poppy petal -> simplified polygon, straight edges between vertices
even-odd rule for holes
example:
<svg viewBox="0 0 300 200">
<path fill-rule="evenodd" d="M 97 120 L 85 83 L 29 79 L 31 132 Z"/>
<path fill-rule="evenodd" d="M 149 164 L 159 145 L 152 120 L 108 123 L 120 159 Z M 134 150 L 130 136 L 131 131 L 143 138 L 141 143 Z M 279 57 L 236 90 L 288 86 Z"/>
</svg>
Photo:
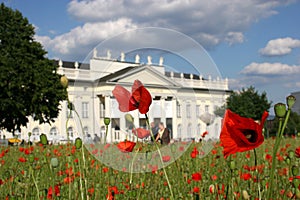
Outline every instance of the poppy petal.
<svg viewBox="0 0 300 200">
<path fill-rule="evenodd" d="M 112 92 L 114 96 L 118 102 L 119 106 L 119 110 L 122 112 L 129 112 L 130 110 L 130 92 L 123 87 L 118 85 L 117 84 Z"/>
<path fill-rule="evenodd" d="M 142 114 L 146 114 L 149 110 L 149 108 L 152 102 L 152 98 L 148 90 L 143 86 L 140 87 L 141 91 L 141 96 L 139 104 L 139 112 Z"/>
<path fill-rule="evenodd" d="M 121 152 L 132 152 L 136 144 L 135 142 L 129 141 L 121 141 L 123 142 L 119 142 L 117 145 L 117 146 Z"/>
<path fill-rule="evenodd" d="M 263 125 L 269 113 L 264 112 L 260 124 L 254 121 L 253 119 L 249 118 L 242 117 L 235 113 L 229 110 L 226 110 L 221 133 L 220 138 L 223 148 L 223 152 L 225 159 L 229 155 L 238 152 L 248 151 L 257 147 L 263 143 L 264 139 L 262 132 Z"/>
<path fill-rule="evenodd" d="M 143 139 L 150 136 L 150 131 L 142 128 L 136 128 L 138 129 L 134 129 L 133 128 L 132 133 L 138 137 L 138 138 Z"/>
</svg>

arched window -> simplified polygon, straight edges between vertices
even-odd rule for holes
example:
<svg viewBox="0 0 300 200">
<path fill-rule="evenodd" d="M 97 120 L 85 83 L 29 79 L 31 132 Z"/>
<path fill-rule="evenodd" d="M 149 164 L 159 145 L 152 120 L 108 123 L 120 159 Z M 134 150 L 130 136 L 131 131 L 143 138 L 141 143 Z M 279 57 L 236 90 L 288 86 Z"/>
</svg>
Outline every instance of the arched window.
<svg viewBox="0 0 300 200">
<path fill-rule="evenodd" d="M 52 127 L 50 130 L 50 136 L 56 136 L 57 134 L 57 128 L 56 127 Z"/>
<path fill-rule="evenodd" d="M 181 139 L 182 137 L 182 128 L 181 124 L 178 124 L 177 129 L 177 138 Z"/>
<path fill-rule="evenodd" d="M 32 135 L 35 136 L 35 135 L 38 136 L 39 134 L 39 129 L 40 128 L 36 127 L 32 130 Z"/>
<path fill-rule="evenodd" d="M 73 127 L 69 127 L 67 130 L 67 132 L 69 136 L 69 137 L 73 137 L 74 136 L 73 131 Z"/>
<path fill-rule="evenodd" d="M 193 134 L 192 133 L 192 125 L 190 122 L 187 127 L 187 138 L 191 138 Z"/>
<path fill-rule="evenodd" d="M 197 132 L 196 134 L 197 136 L 202 134 L 201 129 L 201 125 L 200 122 L 197 126 L 197 130 L 196 128 Z"/>
</svg>

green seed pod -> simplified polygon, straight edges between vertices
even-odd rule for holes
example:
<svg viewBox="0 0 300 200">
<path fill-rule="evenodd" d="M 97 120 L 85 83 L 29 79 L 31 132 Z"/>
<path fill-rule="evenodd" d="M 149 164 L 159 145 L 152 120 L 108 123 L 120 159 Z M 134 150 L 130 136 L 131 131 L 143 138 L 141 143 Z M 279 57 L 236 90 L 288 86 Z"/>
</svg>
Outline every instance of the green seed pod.
<svg viewBox="0 0 300 200">
<path fill-rule="evenodd" d="M 242 194 L 244 200 L 249 200 L 250 198 L 250 196 L 246 190 L 244 190 L 243 189 Z"/>
<path fill-rule="evenodd" d="M 75 145 L 76 149 L 80 149 L 82 146 L 82 139 L 78 137 L 78 138 L 75 139 Z"/>
<path fill-rule="evenodd" d="M 170 149 L 171 147 L 171 152 L 174 153 L 176 153 L 177 149 L 176 145 L 173 143 L 172 142 Z"/>
<path fill-rule="evenodd" d="M 29 137 L 33 134 L 31 132 L 28 132 L 28 137 Z"/>
<path fill-rule="evenodd" d="M 291 160 L 288 156 L 285 160 L 285 162 L 289 165 L 291 162 Z"/>
<path fill-rule="evenodd" d="M 31 163 L 35 162 L 34 161 L 34 155 L 32 154 L 31 153 L 28 157 L 28 161 Z"/>
<path fill-rule="evenodd" d="M 60 79 L 61 85 L 65 88 L 69 87 L 68 86 L 68 78 L 64 75 L 63 76 L 62 75 Z"/>
<path fill-rule="evenodd" d="M 235 161 L 231 160 L 229 164 L 231 170 L 234 170 L 236 166 Z"/>
<path fill-rule="evenodd" d="M 130 114 L 126 114 L 125 117 L 126 121 L 130 123 L 133 123 L 134 121 L 134 119 L 132 115 Z"/>
<path fill-rule="evenodd" d="M 274 109 L 276 117 L 280 118 L 284 118 L 286 114 L 286 105 L 282 103 L 277 103 L 274 107 Z"/>
<path fill-rule="evenodd" d="M 59 163 L 57 158 L 56 157 L 52 157 L 54 158 L 51 158 L 50 163 L 53 168 L 54 168 L 58 167 Z"/>
<path fill-rule="evenodd" d="M 110 118 L 106 117 L 104 119 L 104 123 L 107 127 L 110 123 Z"/>
<path fill-rule="evenodd" d="M 40 137 L 40 141 L 43 145 L 47 145 L 48 143 L 47 136 L 45 134 L 41 134 Z"/>
<path fill-rule="evenodd" d="M 297 166 L 293 166 L 292 168 L 292 172 L 293 176 L 298 176 L 299 172 L 299 167 Z"/>
<path fill-rule="evenodd" d="M 295 152 L 291 150 L 288 152 L 288 158 L 289 156 L 292 160 L 295 156 Z"/>
<path fill-rule="evenodd" d="M 295 103 L 296 101 L 296 100 L 295 96 L 291 95 L 287 97 L 286 100 L 288 107 L 288 109 L 291 109 Z"/>
</svg>

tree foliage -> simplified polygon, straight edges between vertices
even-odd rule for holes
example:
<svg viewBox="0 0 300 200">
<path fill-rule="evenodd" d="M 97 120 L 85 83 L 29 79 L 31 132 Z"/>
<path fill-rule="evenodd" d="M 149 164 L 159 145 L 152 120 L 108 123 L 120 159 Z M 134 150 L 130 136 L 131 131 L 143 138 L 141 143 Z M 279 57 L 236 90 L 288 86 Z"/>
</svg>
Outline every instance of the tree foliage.
<svg viewBox="0 0 300 200">
<path fill-rule="evenodd" d="M 32 116 L 35 120 L 39 120 L 40 123 L 49 123 L 58 116 L 60 110 L 59 107 L 61 101 L 67 99 L 67 90 L 61 85 L 60 80 L 61 75 L 57 74 L 57 66 L 54 65 L 54 62 L 45 57 L 47 52 L 43 49 L 42 45 L 34 39 L 34 28 L 22 14 L 18 11 L 13 10 L 7 7 L 2 3 L 0 6 L 0 67 L 1 71 L 0 76 L 0 128 L 13 132 L 20 129 L 21 126 L 25 126 L 28 121 L 28 116 Z"/>
<path fill-rule="evenodd" d="M 300 116 L 299 114 L 295 112 L 291 112 L 284 134 L 285 135 L 293 135 L 298 133 L 299 131 L 300 133 Z M 271 135 L 275 136 L 277 134 L 277 130 L 279 125 L 279 119 L 277 118 L 276 117 L 272 123 L 271 129 L 269 130 Z"/>
<path fill-rule="evenodd" d="M 267 98 L 267 94 L 264 92 L 260 94 L 258 92 L 253 86 L 250 87 L 246 89 L 242 89 L 241 91 L 234 92 L 227 98 L 226 105 L 227 108 L 243 117 L 253 118 L 253 119 L 257 120 L 261 119 L 261 117 L 264 111 L 268 111 L 270 109 L 271 103 L 272 102 L 269 102 Z"/>
</svg>

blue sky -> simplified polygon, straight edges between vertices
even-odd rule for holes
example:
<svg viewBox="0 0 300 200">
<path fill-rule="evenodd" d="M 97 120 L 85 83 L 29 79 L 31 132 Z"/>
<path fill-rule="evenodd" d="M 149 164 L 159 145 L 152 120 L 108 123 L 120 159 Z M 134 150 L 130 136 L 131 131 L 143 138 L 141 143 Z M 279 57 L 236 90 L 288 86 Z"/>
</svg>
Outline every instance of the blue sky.
<svg viewBox="0 0 300 200">
<path fill-rule="evenodd" d="M 216 0 L 208 1 L 185 0 L 161 1 L 149 0 L 147 4 L 140 0 L 131 1 L 95 0 L 75 0 L 71 1 L 65 0 L 1 0 L 8 6 L 21 11 L 36 27 L 36 39 L 41 42 L 49 53 L 49 57 L 81 62 L 89 52 L 102 41 L 122 32 L 138 28 L 149 27 L 159 27 L 172 29 L 185 34 L 201 44 L 207 51 L 217 66 L 222 76 L 230 79 L 230 85 L 233 90 L 253 85 L 260 91 L 266 91 L 269 97 L 273 102 L 284 101 L 285 96 L 292 92 L 300 90 L 300 34 L 300 2 L 295 0 L 286 1 L 282 0 L 228 0 L 220 1 Z"/>
</svg>

